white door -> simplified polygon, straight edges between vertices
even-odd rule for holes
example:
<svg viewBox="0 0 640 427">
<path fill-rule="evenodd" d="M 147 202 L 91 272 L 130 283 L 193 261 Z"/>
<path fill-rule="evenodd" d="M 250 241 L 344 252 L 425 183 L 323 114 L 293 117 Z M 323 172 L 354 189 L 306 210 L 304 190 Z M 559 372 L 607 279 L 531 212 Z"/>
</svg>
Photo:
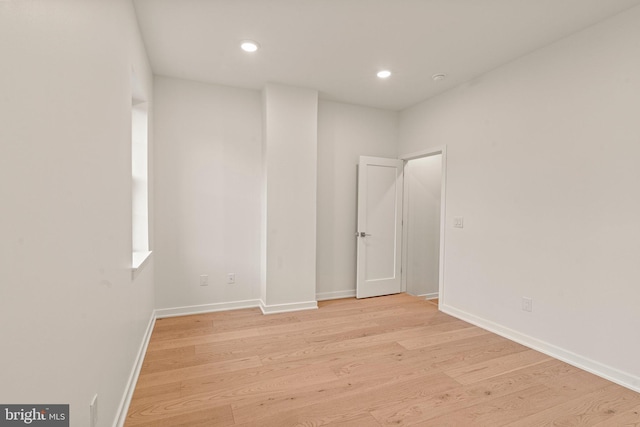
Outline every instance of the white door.
<svg viewBox="0 0 640 427">
<path fill-rule="evenodd" d="M 402 291 L 400 268 L 401 264 L 402 218 L 403 160 L 361 156 L 359 161 L 358 182 L 357 275 L 357 298 L 361 298 L 398 293 Z"/>
</svg>

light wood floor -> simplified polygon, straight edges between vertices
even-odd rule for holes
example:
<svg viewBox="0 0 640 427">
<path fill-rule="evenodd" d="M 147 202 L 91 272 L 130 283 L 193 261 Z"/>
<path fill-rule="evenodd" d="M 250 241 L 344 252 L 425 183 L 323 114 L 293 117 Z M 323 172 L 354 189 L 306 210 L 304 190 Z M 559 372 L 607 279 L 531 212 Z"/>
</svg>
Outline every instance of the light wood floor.
<svg viewBox="0 0 640 427">
<path fill-rule="evenodd" d="M 348 299 L 320 302 L 318 310 L 263 316 L 258 308 L 157 320 L 128 415 L 126 427 L 149 426 L 356 426 L 411 425 L 434 426 L 541 426 L 545 425 L 640 426 L 640 394 L 634 392 L 439 312 L 435 303 L 402 294 L 362 300 Z"/>
</svg>

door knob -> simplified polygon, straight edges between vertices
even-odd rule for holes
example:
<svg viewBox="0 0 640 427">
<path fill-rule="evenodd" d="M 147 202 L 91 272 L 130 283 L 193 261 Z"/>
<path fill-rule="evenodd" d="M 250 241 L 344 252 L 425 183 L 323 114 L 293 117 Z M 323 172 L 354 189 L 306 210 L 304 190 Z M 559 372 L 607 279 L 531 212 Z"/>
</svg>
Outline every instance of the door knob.
<svg viewBox="0 0 640 427">
<path fill-rule="evenodd" d="M 361 237 L 371 236 L 372 235 L 364 232 L 360 232 L 359 235 Z M 358 235 L 358 233 L 355 234 Z"/>
</svg>

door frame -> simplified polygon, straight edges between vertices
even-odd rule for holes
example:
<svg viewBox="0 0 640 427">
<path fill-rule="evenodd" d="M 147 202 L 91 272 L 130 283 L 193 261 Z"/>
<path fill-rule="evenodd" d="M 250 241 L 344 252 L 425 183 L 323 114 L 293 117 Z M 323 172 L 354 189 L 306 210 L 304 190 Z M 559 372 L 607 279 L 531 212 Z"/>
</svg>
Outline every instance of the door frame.
<svg viewBox="0 0 640 427">
<path fill-rule="evenodd" d="M 445 250 L 446 196 L 446 154 L 447 148 L 446 145 L 401 155 L 397 158 L 404 161 L 404 167 L 406 167 L 408 161 L 425 157 L 441 154 L 441 185 L 440 228 L 439 263 L 438 298 L 440 307 L 445 305 L 444 269 L 445 261 Z M 407 189 L 408 180 L 404 180 L 403 191 L 403 208 L 402 219 L 403 223 L 402 232 L 402 273 L 401 277 L 402 285 L 402 291 L 406 293 L 406 274 L 408 266 L 407 262 L 408 258 L 408 219 L 408 207 L 409 199 Z"/>
</svg>

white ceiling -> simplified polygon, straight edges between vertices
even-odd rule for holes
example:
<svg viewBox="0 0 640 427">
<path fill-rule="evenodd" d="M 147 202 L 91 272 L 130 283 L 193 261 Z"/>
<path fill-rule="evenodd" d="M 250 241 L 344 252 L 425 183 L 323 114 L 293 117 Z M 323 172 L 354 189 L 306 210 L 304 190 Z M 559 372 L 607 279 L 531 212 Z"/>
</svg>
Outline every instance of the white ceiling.
<svg viewBox="0 0 640 427">
<path fill-rule="evenodd" d="M 267 81 L 317 89 L 321 98 L 394 110 L 400 110 L 462 83 L 509 61 L 639 4 L 640 0 L 134 0 L 142 33 L 155 74 L 245 88 L 261 89 Z M 262 49 L 249 55 L 239 49 L 239 42 L 245 39 L 257 40 Z M 380 80 L 375 75 L 378 69 L 388 68 L 394 73 L 388 80 Z M 435 82 L 430 77 L 437 73 L 447 73 L 446 80 Z"/>
</svg>

